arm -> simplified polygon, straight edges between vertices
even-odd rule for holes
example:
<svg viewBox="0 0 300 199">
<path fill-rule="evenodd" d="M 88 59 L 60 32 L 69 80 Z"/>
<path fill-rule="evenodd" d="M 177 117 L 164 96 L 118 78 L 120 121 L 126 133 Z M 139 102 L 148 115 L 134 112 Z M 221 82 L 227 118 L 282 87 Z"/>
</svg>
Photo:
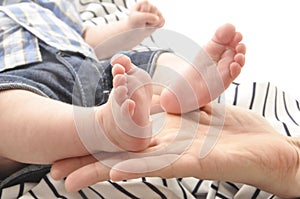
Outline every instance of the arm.
<svg viewBox="0 0 300 199">
<path fill-rule="evenodd" d="M 147 1 L 141 1 L 136 4 L 127 18 L 123 20 L 102 26 L 100 25 L 87 27 L 84 32 L 83 37 L 87 43 L 91 45 L 94 48 L 99 59 L 102 59 L 110 57 L 119 51 L 124 50 L 129 50 L 134 47 L 141 42 L 158 28 L 162 27 L 164 24 L 164 19 L 162 15 L 158 9 Z"/>
</svg>

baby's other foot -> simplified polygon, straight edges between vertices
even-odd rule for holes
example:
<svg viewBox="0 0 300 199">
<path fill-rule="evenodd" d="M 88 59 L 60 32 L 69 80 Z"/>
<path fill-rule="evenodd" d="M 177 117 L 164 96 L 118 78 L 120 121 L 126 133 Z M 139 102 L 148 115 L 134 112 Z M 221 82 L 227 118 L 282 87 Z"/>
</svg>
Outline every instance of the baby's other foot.
<svg viewBox="0 0 300 199">
<path fill-rule="evenodd" d="M 160 101 L 163 108 L 166 112 L 178 114 L 195 110 L 203 106 L 219 96 L 232 82 L 239 74 L 245 62 L 245 57 L 246 49 L 245 45 L 241 43 L 242 36 L 238 31 L 237 33 L 234 26 L 230 24 L 226 24 L 218 28 L 212 39 L 204 47 L 204 51 L 202 50 L 197 54 L 195 59 L 191 65 L 181 74 L 181 77 L 172 82 L 170 86 L 162 91 Z"/>
</svg>

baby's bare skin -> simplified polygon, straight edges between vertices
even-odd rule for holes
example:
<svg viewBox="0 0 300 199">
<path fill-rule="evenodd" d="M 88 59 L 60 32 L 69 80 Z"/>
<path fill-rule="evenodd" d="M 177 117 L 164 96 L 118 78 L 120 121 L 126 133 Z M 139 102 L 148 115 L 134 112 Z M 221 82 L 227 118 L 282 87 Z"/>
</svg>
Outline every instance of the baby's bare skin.
<svg viewBox="0 0 300 199">
<path fill-rule="evenodd" d="M 225 24 L 217 29 L 212 39 L 204 46 L 203 50 L 199 51 L 194 60 L 193 63 L 189 63 L 186 69 L 181 73 L 179 78 L 175 79 L 168 88 L 166 88 L 161 92 L 160 101 L 162 106 L 166 112 L 178 114 L 189 112 L 203 106 L 219 96 L 240 73 L 243 66 L 244 66 L 246 49 L 245 45 L 241 43 L 242 37 L 241 33 L 237 32 L 234 26 L 230 24 Z M 171 67 L 164 62 L 160 65 L 166 65 Z"/>
<path fill-rule="evenodd" d="M 152 134 L 152 128 L 150 118 L 150 113 L 152 97 L 152 88 L 150 76 L 144 71 L 133 65 L 128 57 L 123 55 L 113 57 L 111 62 L 113 66 L 112 73 L 114 77 L 113 82 L 113 90 L 108 101 L 105 106 L 101 107 L 101 111 L 97 111 L 96 114 L 100 125 L 113 145 L 119 146 L 121 150 L 132 151 L 137 151 L 145 149 L 149 144 Z"/>
<path fill-rule="evenodd" d="M 1 140 L 7 144 L 2 144 L 0 148 L 0 157 L 4 157 L 19 162 L 46 164 L 52 163 L 57 160 L 77 156 L 85 155 L 89 153 L 79 138 L 74 120 L 74 109 L 72 105 L 42 97 L 26 90 L 11 89 L 0 92 L 0 108 L 2 112 L 0 119 L 1 127 Z M 156 7 L 146 0 L 143 0 L 136 3 L 127 18 L 112 24 L 107 24 L 105 27 L 101 26 L 95 26 L 87 27 L 84 32 L 83 37 L 86 42 L 96 49 L 100 45 L 116 34 L 125 33 L 136 29 L 145 30 L 135 32 L 135 41 L 124 44 L 123 40 L 119 43 L 114 41 L 109 44 L 117 46 L 116 51 L 130 49 L 134 47 L 155 30 L 163 26 L 165 21 L 161 13 Z M 97 149 L 102 149 L 100 144 L 107 145 L 112 145 L 109 143 L 104 143 L 108 140 L 100 140 L 96 143 L 100 145 Z M 17 141 L 15 137 L 23 137 Z M 13 166 L 13 164 L 8 164 L 5 160 L 7 166 Z M 19 148 L 25 148 L 21 152 Z M 11 117 L 4 117 L 9 114 Z M 109 51 L 107 48 L 103 51 Z M 2 168 L 4 168 L 4 159 Z M 110 58 L 113 54 L 108 55 Z M 9 100 L 9 105 L 6 104 Z M 12 115 L 11 113 L 17 113 Z"/>
<path fill-rule="evenodd" d="M 236 31 L 234 26 L 230 24 L 226 24 L 217 29 L 213 37 L 204 48 L 205 51 L 200 51 L 195 59 L 193 64 L 183 70 L 181 78 L 175 79 L 170 88 L 164 89 L 156 101 L 160 101 L 164 110 L 171 113 L 180 114 L 194 110 L 208 103 L 213 99 L 219 96 L 239 74 L 244 63 L 244 58 L 246 49 L 245 45 L 241 43 L 242 35 Z M 111 148 L 108 145 L 105 150 L 112 151 L 116 151 L 113 146 L 117 147 L 121 147 L 120 150 L 133 151 L 138 151 L 146 148 L 151 136 L 151 130 L 149 126 L 149 117 L 152 104 L 151 99 L 158 96 L 152 96 L 151 81 L 150 76 L 145 72 L 133 65 L 128 57 L 124 56 L 125 55 L 112 58 L 114 85 L 113 95 L 111 95 L 108 103 L 100 107 L 101 111 L 97 111 L 97 116 L 102 133 L 104 132 L 110 141 L 112 141 Z M 163 57 L 167 54 L 161 54 L 158 59 L 157 66 L 166 65 L 170 66 L 170 63 L 175 64 L 174 68 L 186 67 L 185 65 L 180 66 L 181 62 L 173 62 L 168 59 Z M 201 73 L 202 67 L 206 67 L 210 63 L 214 64 L 209 69 L 211 73 L 206 73 L 207 77 L 203 77 Z M 182 92 L 188 90 L 191 88 L 192 95 L 197 96 L 194 98 Z M 212 62 L 202 55 L 203 53 L 209 55 Z M 190 83 L 190 87 L 181 88 L 186 85 L 186 81 Z M 169 64 L 161 63 L 160 60 L 167 60 Z M 114 115 L 113 111 L 123 109 Z M 136 125 L 141 126 L 143 129 L 138 130 Z M 113 106 L 115 100 L 119 106 Z M 180 98 L 180 104 L 177 103 Z M 141 133 L 132 133 L 137 131 Z"/>
</svg>

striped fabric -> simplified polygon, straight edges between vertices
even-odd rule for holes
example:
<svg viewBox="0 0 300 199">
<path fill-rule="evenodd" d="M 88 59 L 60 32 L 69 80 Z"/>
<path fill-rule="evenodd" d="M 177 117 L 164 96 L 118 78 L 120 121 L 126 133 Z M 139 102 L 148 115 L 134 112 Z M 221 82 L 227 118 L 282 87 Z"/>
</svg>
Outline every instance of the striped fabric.
<svg viewBox="0 0 300 199">
<path fill-rule="evenodd" d="M 101 199 L 106 198 L 110 199 L 121 198 L 134 198 L 153 199 L 157 198 L 188 199 L 197 199 L 201 198 L 206 199 L 243 199 L 247 198 L 260 199 L 280 199 L 278 197 L 260 190 L 252 186 L 230 182 L 201 180 L 193 178 L 172 179 L 150 178 L 144 178 L 127 181 L 117 182 L 113 182 L 109 181 L 95 184 L 76 193 L 67 193 L 64 189 L 64 181 L 55 181 L 48 175 L 43 178 L 41 182 L 37 184 L 22 184 L 2 190 L 1 198 L 6 199 L 20 197 L 21 199 L 38 198 L 72 198 L 76 199 L 97 198 Z M 269 83 L 255 83 L 239 84 L 233 83 L 227 90 L 218 100 L 243 108 L 252 110 L 268 119 L 277 131 L 287 136 L 300 137 L 300 109 L 299 102 L 291 98 L 284 92 L 280 90 L 275 86 Z"/>
<path fill-rule="evenodd" d="M 81 17 L 84 23 L 84 27 L 85 26 L 104 25 L 113 22 L 126 18 L 129 12 L 130 7 L 135 3 L 135 0 L 128 0 L 102 1 L 102 2 L 98 0 L 79 0 L 79 5 L 78 5 Z"/>
</svg>

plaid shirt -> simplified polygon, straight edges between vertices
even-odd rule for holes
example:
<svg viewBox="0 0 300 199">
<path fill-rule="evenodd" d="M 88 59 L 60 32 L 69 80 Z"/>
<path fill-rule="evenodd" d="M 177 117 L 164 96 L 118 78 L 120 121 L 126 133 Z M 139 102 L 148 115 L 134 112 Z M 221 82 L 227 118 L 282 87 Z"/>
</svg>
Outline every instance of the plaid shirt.
<svg viewBox="0 0 300 199">
<path fill-rule="evenodd" d="M 39 40 L 59 50 L 63 50 L 82 53 L 84 55 L 92 58 L 96 58 L 92 49 L 83 39 L 81 36 L 83 28 L 79 13 L 73 0 L 0 0 L 1 5 L 0 8 L 0 71 L 35 62 L 41 62 L 42 60 L 39 48 Z"/>
</svg>

